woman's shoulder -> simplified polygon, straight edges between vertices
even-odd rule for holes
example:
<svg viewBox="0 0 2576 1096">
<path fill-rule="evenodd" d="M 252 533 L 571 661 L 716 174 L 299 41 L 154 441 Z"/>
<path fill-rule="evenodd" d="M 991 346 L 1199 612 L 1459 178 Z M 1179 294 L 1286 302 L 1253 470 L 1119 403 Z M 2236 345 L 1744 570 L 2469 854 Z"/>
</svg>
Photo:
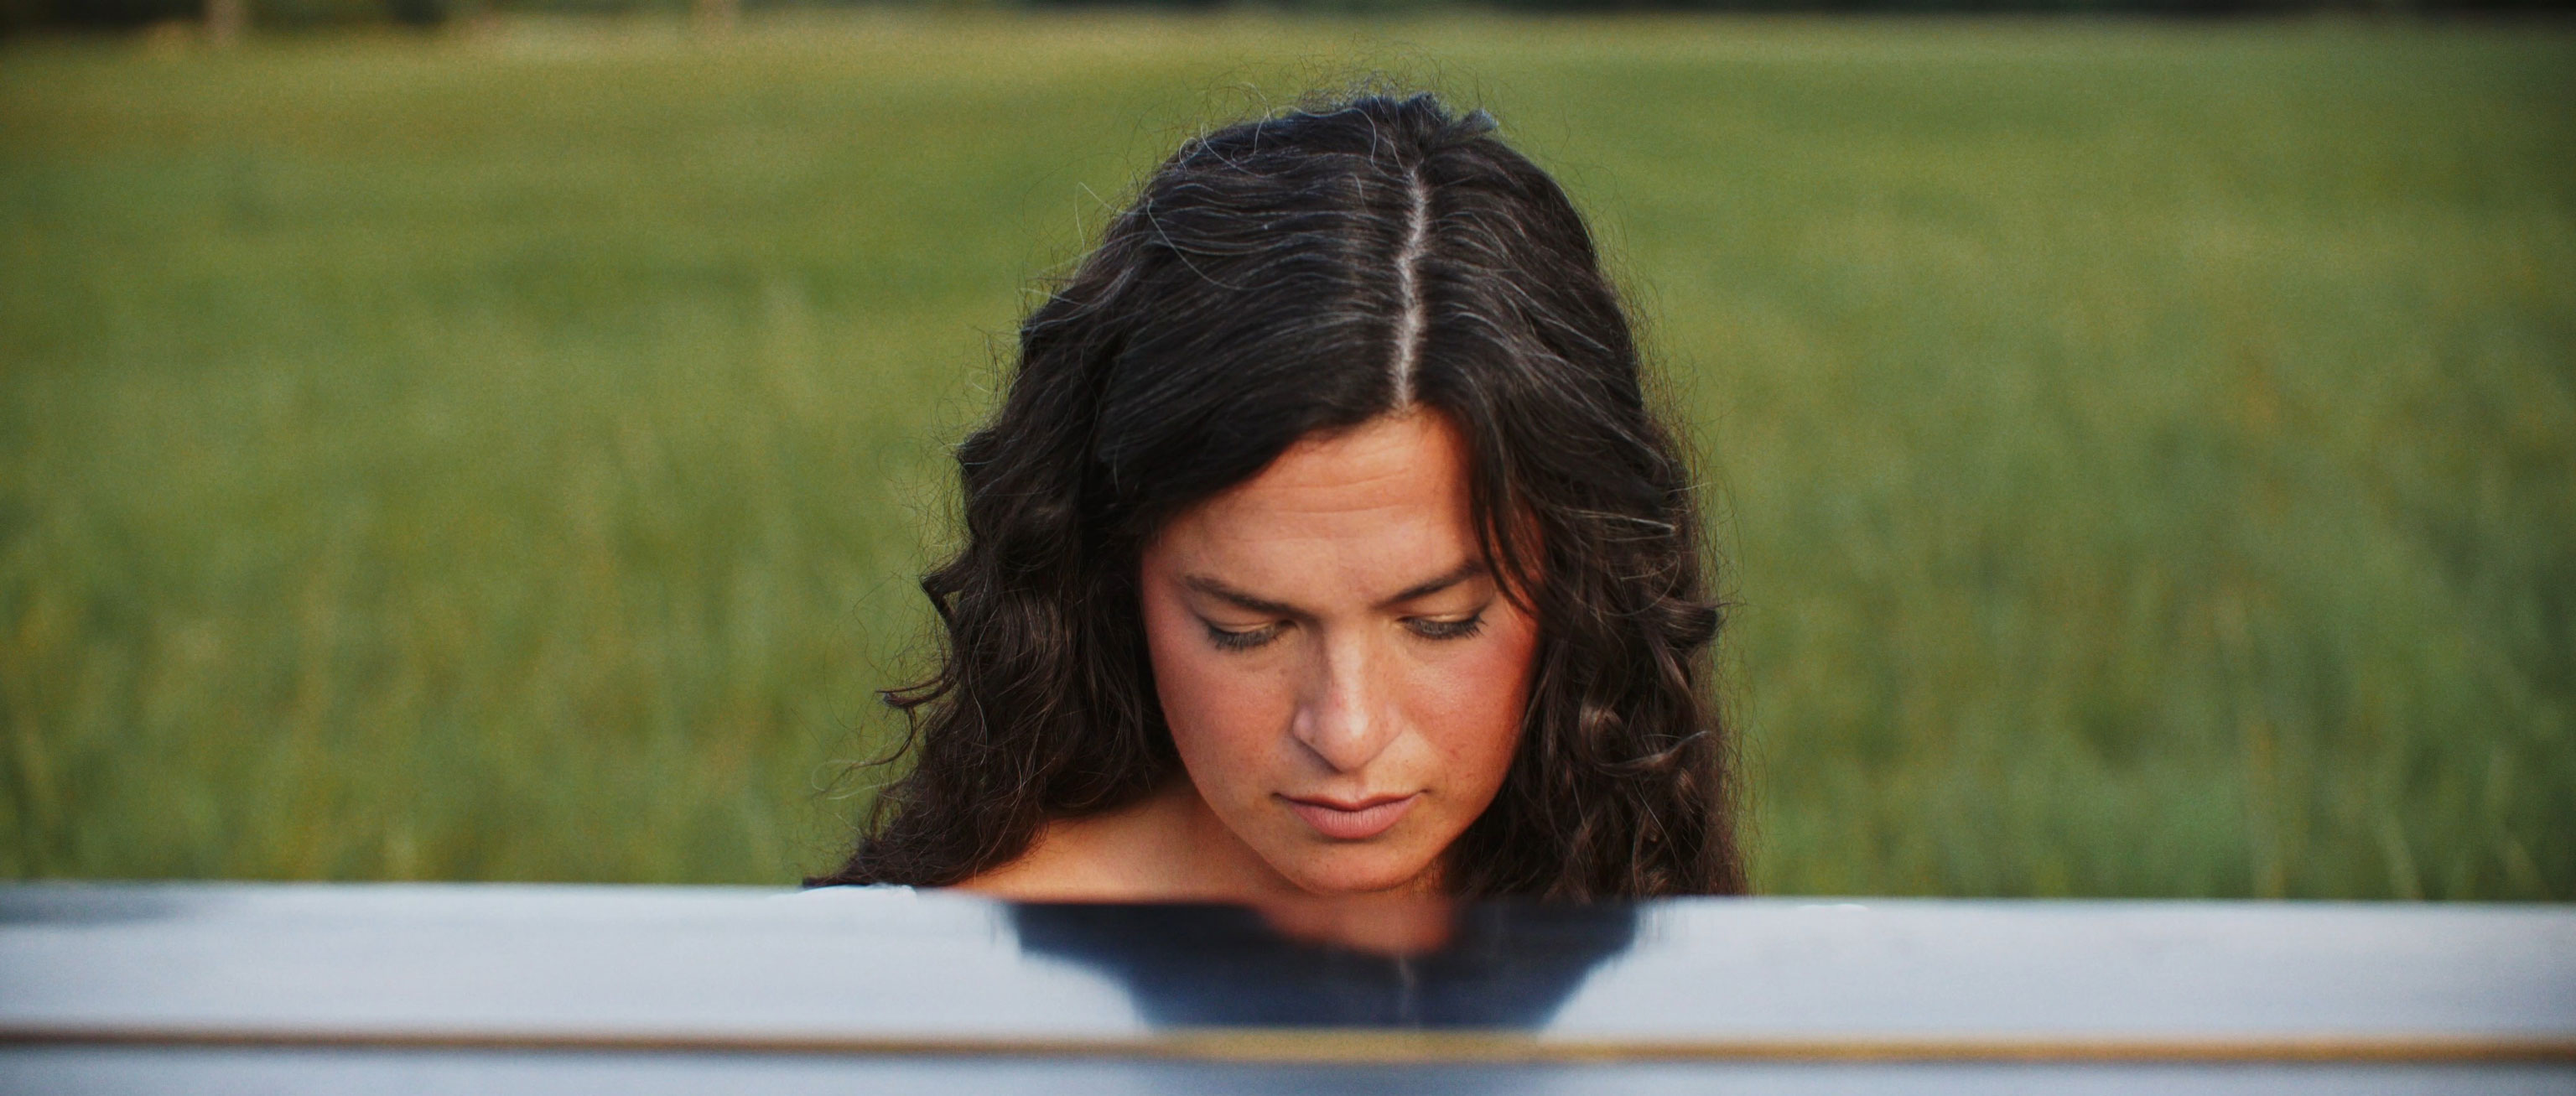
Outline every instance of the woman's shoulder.
<svg viewBox="0 0 2576 1096">
<path fill-rule="evenodd" d="M 1217 881 L 1193 877 L 1181 868 L 1197 861 L 1190 846 L 1198 838 L 1189 809 L 1196 795 L 1184 782 L 1176 787 L 1186 798 L 1170 789 L 1128 806 L 1100 814 L 1049 821 L 1021 856 L 959 884 L 959 889 L 1018 901 L 1151 901 L 1223 896 L 1234 892 Z"/>
<path fill-rule="evenodd" d="M 1033 901 L 1116 900 L 1143 897 L 1152 890 L 1136 852 L 1140 844 L 1151 844 L 1152 828 L 1145 812 L 1129 810 L 1087 817 L 1052 820 L 1043 826 L 1023 855 L 956 885 L 958 889 L 1014 900 Z"/>
</svg>

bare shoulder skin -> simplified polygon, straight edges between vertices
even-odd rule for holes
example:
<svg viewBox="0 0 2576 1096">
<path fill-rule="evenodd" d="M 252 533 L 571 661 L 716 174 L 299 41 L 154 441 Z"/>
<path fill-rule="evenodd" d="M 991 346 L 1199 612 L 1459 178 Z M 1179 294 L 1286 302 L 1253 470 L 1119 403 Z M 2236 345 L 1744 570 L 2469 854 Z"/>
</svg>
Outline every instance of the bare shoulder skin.
<svg viewBox="0 0 2576 1096">
<path fill-rule="evenodd" d="M 1367 895 L 1318 896 L 1295 886 L 1225 828 L 1184 776 L 1140 803 L 1112 813 L 1051 824 L 1024 855 L 955 888 L 1013 901 L 1225 901 L 1252 906 L 1277 931 L 1290 938 L 1388 956 L 1423 954 L 1444 947 L 1454 933 L 1453 903 L 1435 893 L 1416 891 Z"/>
<path fill-rule="evenodd" d="M 1050 822 L 1021 857 L 958 885 L 958 889 L 1023 901 L 1158 901 L 1181 900 L 1246 901 L 1295 892 L 1297 888 L 1268 867 L 1209 811 L 1185 776 L 1180 776 L 1141 802 L 1106 814 Z"/>
</svg>

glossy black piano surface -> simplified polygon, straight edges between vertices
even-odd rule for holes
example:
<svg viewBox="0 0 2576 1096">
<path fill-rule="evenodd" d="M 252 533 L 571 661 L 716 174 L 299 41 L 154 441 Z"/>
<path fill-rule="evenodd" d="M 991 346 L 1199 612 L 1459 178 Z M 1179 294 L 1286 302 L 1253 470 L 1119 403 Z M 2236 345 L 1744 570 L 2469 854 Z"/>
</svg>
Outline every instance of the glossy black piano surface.
<svg viewBox="0 0 2576 1096">
<path fill-rule="evenodd" d="M 1314 1091 L 1909 1092 L 2576 1092 L 2576 911 L 2555 907 L 2306 904 L 1711 900 L 1599 905 L 1018 906 L 954 894 L 892 890 L 779 892 L 710 887 L 0 885 L 0 1092 Z"/>
</svg>

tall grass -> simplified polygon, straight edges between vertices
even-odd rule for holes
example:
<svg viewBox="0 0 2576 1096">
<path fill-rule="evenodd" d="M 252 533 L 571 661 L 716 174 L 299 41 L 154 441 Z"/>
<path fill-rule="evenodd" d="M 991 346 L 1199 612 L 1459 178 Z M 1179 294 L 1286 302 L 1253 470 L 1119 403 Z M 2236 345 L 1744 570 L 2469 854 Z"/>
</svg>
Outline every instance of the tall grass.
<svg viewBox="0 0 2576 1096">
<path fill-rule="evenodd" d="M 2576 897 L 2576 85 L 2576 34 L 2533 28 L 1655 21 L 1322 22 L 1090 17 L 773 22 L 713 43 L 642 25 L 525 23 L 458 39 L 320 38 L 164 57 L 113 42 L 14 44 L 0 65 L 0 875 L 785 881 L 830 861 L 866 791 L 839 774 L 889 731 L 868 690 L 901 680 L 925 613 L 909 582 L 947 535 L 946 445 L 983 410 L 1033 281 L 1070 257 L 1134 176 L 1194 129 L 1378 67 L 1486 105 L 1586 203 L 1617 259 L 1704 454 L 1736 608 L 1727 641 L 1764 889 L 1808 892 L 2553 898 Z"/>
</svg>

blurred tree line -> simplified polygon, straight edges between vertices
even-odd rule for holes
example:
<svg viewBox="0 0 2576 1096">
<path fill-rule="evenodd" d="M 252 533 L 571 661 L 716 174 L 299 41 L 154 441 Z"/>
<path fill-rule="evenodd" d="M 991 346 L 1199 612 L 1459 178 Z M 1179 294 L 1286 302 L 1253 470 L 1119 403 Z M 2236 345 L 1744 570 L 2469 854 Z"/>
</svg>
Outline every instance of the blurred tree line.
<svg viewBox="0 0 2576 1096">
<path fill-rule="evenodd" d="M 2563 13 L 2576 10 L 2576 0 L 722 0 L 723 8 L 821 8 L 874 4 L 955 3 L 1036 8 L 1092 8 L 1123 7 L 1203 10 L 1236 7 L 1345 12 L 1394 12 L 1450 8 L 1597 13 L 1619 11 L 1693 11 L 1771 13 L 2114 13 L 2183 16 L 2219 16 L 2342 11 L 2449 14 Z M 484 13 L 594 13 L 706 12 L 709 0 L 0 0 L 0 34 L 40 29 L 111 30 L 207 19 L 243 21 L 262 28 L 305 28 L 373 23 L 428 27 Z"/>
</svg>

